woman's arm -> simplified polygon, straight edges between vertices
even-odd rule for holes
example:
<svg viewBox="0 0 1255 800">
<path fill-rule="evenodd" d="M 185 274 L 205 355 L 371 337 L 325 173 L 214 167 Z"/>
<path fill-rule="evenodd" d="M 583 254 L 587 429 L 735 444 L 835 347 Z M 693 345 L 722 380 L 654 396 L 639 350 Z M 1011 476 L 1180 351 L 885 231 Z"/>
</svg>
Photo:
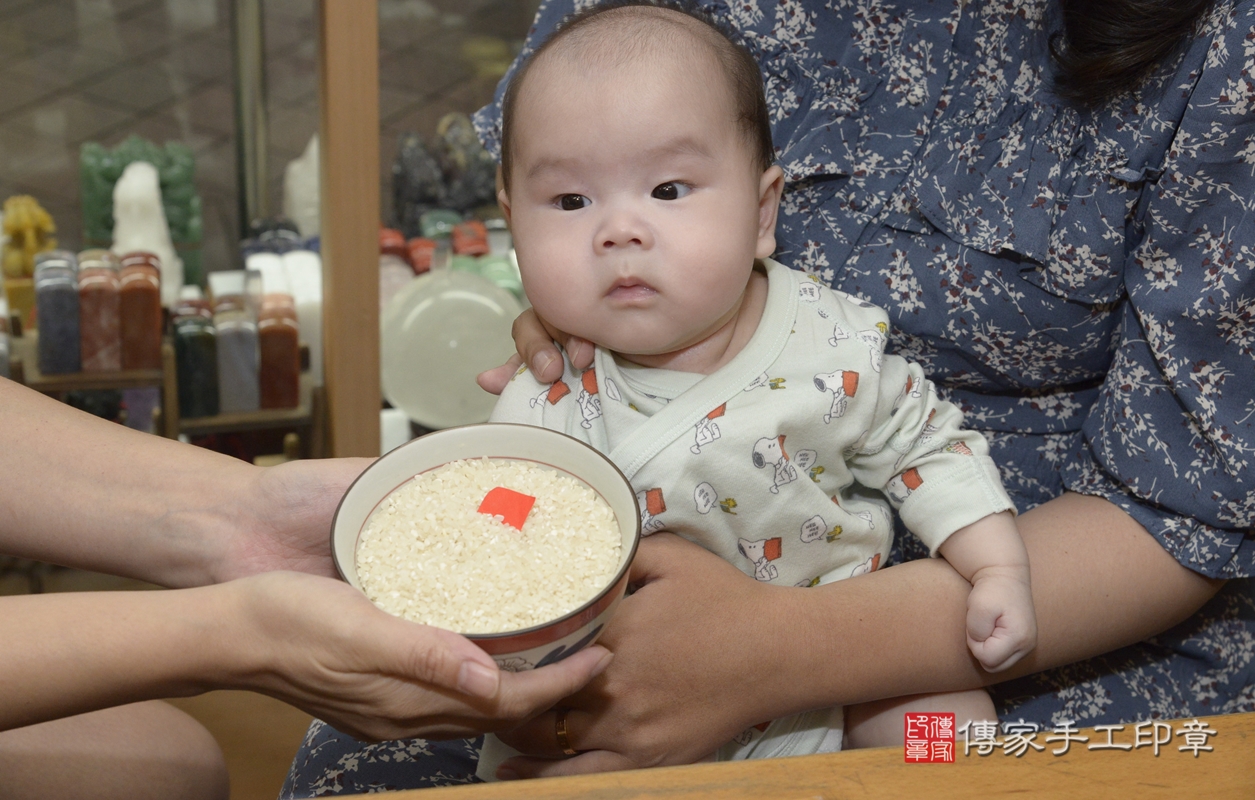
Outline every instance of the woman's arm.
<svg viewBox="0 0 1255 800">
<path fill-rule="evenodd" d="M 857 578 L 810 589 L 771 587 L 752 580 L 713 555 L 670 535 L 657 535 L 642 542 L 637 579 L 645 584 L 623 603 L 601 640 L 617 657 L 600 679 L 562 703 L 572 748 L 595 751 L 557 762 L 554 715 L 548 712 L 501 738 L 524 752 L 544 758 L 507 761 L 507 767 L 524 777 L 691 762 L 708 754 L 750 725 L 803 710 L 917 693 L 967 689 L 1083 659 L 1144 639 L 1189 617 L 1222 585 L 1183 568 L 1128 516 L 1105 500 L 1068 494 L 1020 516 L 1018 523 L 1030 557 L 1039 636 L 1037 648 L 1008 671 L 993 676 L 981 670 L 964 645 L 968 582 L 939 560 L 915 561 Z"/>
<path fill-rule="evenodd" d="M 95 418 L 5 379 L 0 382 L 0 537 L 0 552 L 175 586 L 201 585 L 268 569 L 294 569 L 332 576 L 329 548 L 330 519 L 344 490 L 369 462 L 363 459 L 300 462 L 264 470 L 225 455 L 139 432 Z"/>
<path fill-rule="evenodd" d="M 519 720 L 581 686 L 604 665 L 607 654 L 600 647 L 527 675 L 501 675 L 490 658 L 465 638 L 388 616 L 348 585 L 327 577 L 284 571 L 191 590 L 0 598 L 0 686 L 19 688 L 0 693 L 0 729 L 143 699 L 192 694 L 216 687 L 251 689 L 275 696 L 366 738 L 462 735 Z M 125 429 L 74 410 L 6 380 L 0 383 L 0 552 L 183 586 L 197 586 L 281 568 L 330 575 L 329 532 L 334 506 L 367 460 L 311 461 L 261 469 L 215 453 Z"/>
<path fill-rule="evenodd" d="M 984 677 L 989 684 L 1082 660 L 1146 639 L 1187 619 L 1221 589 L 1225 581 L 1207 578 L 1182 566 L 1133 519 L 1105 499 L 1067 493 L 1018 517 L 1016 522 L 1029 553 L 1039 637 L 1037 648 L 1003 675 Z"/>
<path fill-rule="evenodd" d="M 549 668 L 517 675 L 498 673 L 490 658 L 463 636 L 405 621 L 378 610 L 358 591 L 339 581 L 293 572 L 274 572 L 213 586 L 181 590 L 38 595 L 0 598 L 0 685 L 11 689 L 0 693 L 0 730 L 151 698 L 192 695 L 214 688 L 252 689 L 279 698 L 360 737 L 376 740 L 421 735 L 431 738 L 461 737 L 517 721 L 581 686 L 609 655 L 595 647 Z"/>
<path fill-rule="evenodd" d="M 81 412 L 6 380 L 0 380 L 0 451 L 6 455 L 0 471 L 0 552 L 141 579 L 167 586 L 197 586 L 272 569 L 292 569 L 333 576 L 329 548 L 330 521 L 337 502 L 353 479 L 370 463 L 365 459 L 301 461 L 266 470 L 218 453 L 130 430 Z"/>
</svg>

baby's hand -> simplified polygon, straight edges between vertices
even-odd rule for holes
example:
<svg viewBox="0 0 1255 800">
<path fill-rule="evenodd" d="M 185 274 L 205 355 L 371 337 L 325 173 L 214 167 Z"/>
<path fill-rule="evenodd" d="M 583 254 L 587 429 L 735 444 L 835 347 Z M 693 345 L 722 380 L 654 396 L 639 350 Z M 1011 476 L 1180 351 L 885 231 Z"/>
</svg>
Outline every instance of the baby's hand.
<svg viewBox="0 0 1255 800">
<path fill-rule="evenodd" d="M 1030 573 L 1028 556 L 1010 511 L 989 515 L 954 532 L 939 548 L 940 554 L 974 586 L 968 598 L 966 629 L 968 647 L 988 672 L 996 672 L 1009 668 L 1036 645 L 1036 623 L 1030 586 Z"/>
<path fill-rule="evenodd" d="M 1009 668 L 1035 647 L 1037 634 L 1035 615 L 1027 569 L 1003 568 L 991 568 L 978 572 L 973 578 L 973 587 L 969 596 L 966 622 L 968 647 L 988 672 L 997 672 Z"/>
</svg>

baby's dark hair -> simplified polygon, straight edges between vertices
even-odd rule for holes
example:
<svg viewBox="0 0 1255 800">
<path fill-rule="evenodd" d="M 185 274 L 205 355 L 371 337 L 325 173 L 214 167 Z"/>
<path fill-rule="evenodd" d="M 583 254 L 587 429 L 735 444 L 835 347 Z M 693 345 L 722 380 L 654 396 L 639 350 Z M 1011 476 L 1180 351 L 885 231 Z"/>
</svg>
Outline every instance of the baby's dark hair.
<svg viewBox="0 0 1255 800">
<path fill-rule="evenodd" d="M 712 51 L 730 82 L 735 104 L 736 121 L 750 145 L 755 162 L 765 171 L 774 161 L 774 151 L 762 77 L 756 59 L 731 30 L 726 28 L 691 2 L 680 0 L 609 0 L 595 6 L 570 15 L 518 66 L 507 87 L 502 100 L 501 161 L 504 188 L 509 192 L 512 163 L 513 129 L 519 92 L 531 67 L 539 57 L 558 43 L 573 37 L 596 36 L 599 28 L 614 16 L 632 13 L 626 9 L 646 10 L 632 15 L 638 21 L 652 20 L 652 25 L 639 25 L 628 34 L 627 45 L 635 50 L 648 46 L 662 26 L 676 24 L 664 14 L 653 13 L 649 10 L 676 12 L 699 22 L 710 34 L 707 38 Z"/>
</svg>

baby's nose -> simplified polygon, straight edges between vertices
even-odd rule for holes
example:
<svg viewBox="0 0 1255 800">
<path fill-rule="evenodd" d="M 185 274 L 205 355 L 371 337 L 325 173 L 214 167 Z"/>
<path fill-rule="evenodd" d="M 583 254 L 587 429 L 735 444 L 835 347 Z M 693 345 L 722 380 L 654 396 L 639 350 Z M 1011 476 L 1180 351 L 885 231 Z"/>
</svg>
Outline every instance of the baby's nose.
<svg viewBox="0 0 1255 800">
<path fill-rule="evenodd" d="M 639 246 L 643 244 L 641 237 L 635 233 L 625 232 L 620 233 L 616 231 L 616 234 L 612 234 L 606 238 L 602 245 L 603 248 L 609 249 L 620 246 L 631 245 L 635 245 Z"/>
<path fill-rule="evenodd" d="M 597 241 L 598 248 L 603 251 L 626 247 L 649 248 L 652 244 L 652 235 L 648 226 L 639 216 L 626 209 L 612 211 L 598 232 Z"/>
</svg>

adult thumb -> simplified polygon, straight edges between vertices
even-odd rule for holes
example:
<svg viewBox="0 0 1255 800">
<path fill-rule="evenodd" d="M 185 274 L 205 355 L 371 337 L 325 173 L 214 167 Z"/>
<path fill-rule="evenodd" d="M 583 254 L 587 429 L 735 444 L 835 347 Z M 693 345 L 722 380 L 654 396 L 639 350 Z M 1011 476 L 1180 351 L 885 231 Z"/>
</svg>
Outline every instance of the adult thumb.
<svg viewBox="0 0 1255 800">
<path fill-rule="evenodd" d="M 396 658 L 392 672 L 399 678 L 429 684 L 474 697 L 491 698 L 497 694 L 500 681 L 500 671 L 493 659 L 467 638 L 453 632 L 392 617 L 395 622 L 385 641 L 392 642 Z"/>
</svg>

